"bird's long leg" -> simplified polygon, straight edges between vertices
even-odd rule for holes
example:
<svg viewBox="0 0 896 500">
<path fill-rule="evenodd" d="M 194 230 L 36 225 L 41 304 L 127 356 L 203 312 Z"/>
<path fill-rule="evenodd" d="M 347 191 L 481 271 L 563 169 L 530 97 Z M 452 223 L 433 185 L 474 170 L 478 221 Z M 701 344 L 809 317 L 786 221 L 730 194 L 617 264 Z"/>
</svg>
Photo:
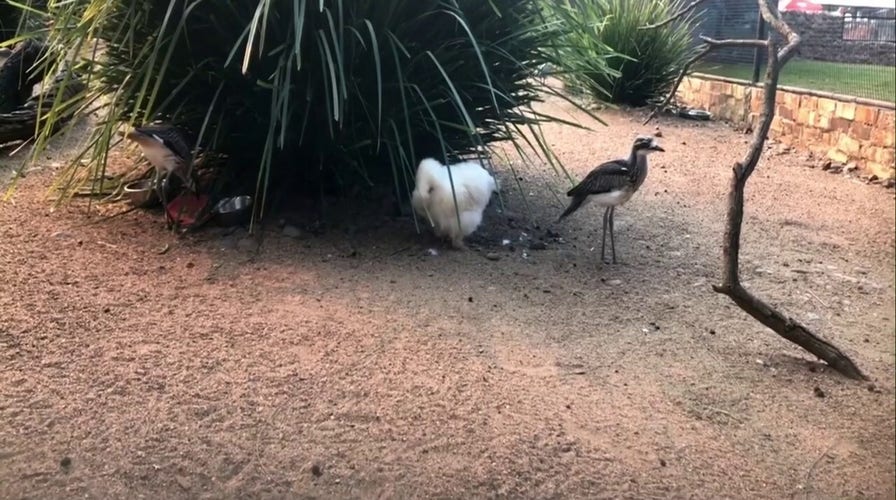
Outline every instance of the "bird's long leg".
<svg viewBox="0 0 896 500">
<path fill-rule="evenodd" d="M 167 198 L 165 190 L 165 183 L 163 179 L 166 178 L 161 173 L 159 169 L 155 168 L 153 178 L 153 185 L 158 197 L 162 204 L 164 215 L 165 213 L 166 226 L 170 228 L 167 207 Z"/>
<path fill-rule="evenodd" d="M 162 201 L 164 214 L 165 214 L 166 228 L 170 230 L 173 226 L 173 221 L 168 211 L 167 188 L 169 184 L 170 172 L 166 172 L 162 177 L 160 184 L 161 193 L 160 197 Z"/>
<path fill-rule="evenodd" d="M 607 207 L 603 216 L 602 233 L 601 259 L 601 263 L 605 261 L 605 250 L 606 236 L 608 224 L 608 218 L 610 211 L 610 207 Z"/>
<path fill-rule="evenodd" d="M 154 168 L 153 169 L 152 183 L 151 186 L 155 191 L 160 200 L 162 199 L 162 192 L 160 188 L 160 173 L 158 169 Z"/>
<path fill-rule="evenodd" d="M 617 263 L 616 257 L 614 235 L 614 222 L 615 206 L 609 207 L 609 224 L 611 245 L 612 257 L 612 263 L 615 264 Z"/>
</svg>

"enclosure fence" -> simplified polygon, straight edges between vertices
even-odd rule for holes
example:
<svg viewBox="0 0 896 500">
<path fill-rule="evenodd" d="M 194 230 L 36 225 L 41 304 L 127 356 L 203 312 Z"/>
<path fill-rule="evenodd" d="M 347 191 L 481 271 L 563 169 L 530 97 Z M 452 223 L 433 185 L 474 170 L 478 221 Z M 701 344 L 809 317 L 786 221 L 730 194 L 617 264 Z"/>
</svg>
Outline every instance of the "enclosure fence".
<svg viewBox="0 0 896 500">
<path fill-rule="evenodd" d="M 785 0 L 781 15 L 803 40 L 795 57 L 782 69 L 780 85 L 896 103 L 896 8 L 849 7 L 834 5 L 814 5 L 814 11 L 786 10 L 790 1 Z M 697 27 L 694 33 L 694 45 L 700 44 L 699 36 L 703 35 L 718 39 L 765 39 L 770 31 L 760 14 L 755 0 L 709 0 L 697 13 Z M 703 73 L 756 82 L 762 79 L 766 55 L 759 49 L 738 47 L 720 49 L 710 54 L 696 70 Z M 792 2 L 796 5 L 805 6 L 807 2 Z"/>
</svg>

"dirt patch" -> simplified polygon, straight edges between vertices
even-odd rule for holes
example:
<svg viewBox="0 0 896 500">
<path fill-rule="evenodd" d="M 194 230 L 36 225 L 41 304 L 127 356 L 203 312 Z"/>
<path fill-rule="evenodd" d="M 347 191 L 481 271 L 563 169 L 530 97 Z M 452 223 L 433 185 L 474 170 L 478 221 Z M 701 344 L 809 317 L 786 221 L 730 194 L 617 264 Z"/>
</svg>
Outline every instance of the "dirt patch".
<svg viewBox="0 0 896 500">
<path fill-rule="evenodd" d="M 561 224 L 551 223 L 562 210 L 568 185 L 538 169 L 514 163 L 522 193 L 506 168 L 502 176 L 504 212 L 496 202 L 469 252 L 448 251 L 415 232 L 411 219 L 370 217 L 348 230 L 288 237 L 272 227 L 259 243 L 214 229 L 180 240 L 166 233 L 160 214 L 136 212 L 92 226 L 79 203 L 52 213 L 42 197 L 53 170 L 37 171 L 24 180 L 11 203 L 0 205 L 0 480 L 0 496 L 46 498 L 322 497 L 326 498 L 479 497 L 574 498 L 893 498 L 894 460 L 894 224 L 894 192 L 809 168 L 797 153 L 763 159 L 748 189 L 743 262 L 745 284 L 845 349 L 875 381 L 875 390 L 834 375 L 754 321 L 709 288 L 718 278 L 725 200 L 732 152 L 744 150 L 748 139 L 719 124 L 660 120 L 666 154 L 656 155 L 643 190 L 615 215 L 619 266 L 599 263 L 600 211 L 589 206 Z M 622 155 L 635 134 L 654 131 L 640 126 L 640 116 L 603 113 L 610 126 L 591 132 L 548 126 L 547 137 L 578 179 L 599 161 Z"/>
</svg>

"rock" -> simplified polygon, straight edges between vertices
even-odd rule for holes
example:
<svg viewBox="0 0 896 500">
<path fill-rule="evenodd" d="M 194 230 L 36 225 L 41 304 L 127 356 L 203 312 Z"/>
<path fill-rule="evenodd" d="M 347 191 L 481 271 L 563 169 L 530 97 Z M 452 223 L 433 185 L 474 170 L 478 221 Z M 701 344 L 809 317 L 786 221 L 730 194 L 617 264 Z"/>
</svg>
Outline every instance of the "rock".
<svg viewBox="0 0 896 500">
<path fill-rule="evenodd" d="M 302 231 L 298 228 L 292 225 L 288 224 L 283 226 L 282 233 L 285 236 L 291 238 L 298 238 L 302 236 Z"/>
<path fill-rule="evenodd" d="M 242 238 L 237 242 L 237 247 L 240 251 L 251 252 L 258 250 L 259 246 L 258 242 L 255 238 L 251 236 L 246 237 Z"/>
<path fill-rule="evenodd" d="M 813 390 L 814 395 L 819 398 L 824 398 L 826 397 L 826 393 L 819 387 L 815 387 Z"/>
<path fill-rule="evenodd" d="M 774 150 L 774 155 L 779 156 L 788 155 L 791 151 L 791 150 L 790 146 L 784 145 L 780 145 Z"/>
<path fill-rule="evenodd" d="M 617 279 L 613 279 L 615 280 L 608 280 L 607 283 L 608 284 L 613 286 L 617 286 L 622 284 L 622 281 Z"/>
<path fill-rule="evenodd" d="M 311 474 L 316 477 L 320 477 L 322 474 L 322 469 L 320 465 L 316 463 L 311 465 L 310 470 Z"/>
<path fill-rule="evenodd" d="M 662 467 L 666 467 L 667 465 L 667 461 L 661 458 L 660 457 L 659 462 L 660 466 Z"/>
<path fill-rule="evenodd" d="M 884 188 L 893 189 L 896 185 L 896 179 L 886 179 L 883 183 Z"/>
<path fill-rule="evenodd" d="M 821 170 L 826 171 L 830 169 L 833 165 L 831 160 L 827 159 L 821 161 L 819 166 Z"/>
<path fill-rule="evenodd" d="M 190 490 L 190 486 L 189 481 L 185 477 L 178 475 L 174 477 L 177 483 L 183 490 L 188 491 Z"/>
<path fill-rule="evenodd" d="M 491 252 L 492 253 L 488 253 L 485 255 L 486 259 L 493 261 L 499 261 L 501 257 L 499 254 Z"/>
<path fill-rule="evenodd" d="M 659 127 L 657 126 L 655 129 L 654 133 L 653 135 L 658 138 L 664 137 L 663 136 L 663 134 Z"/>
<path fill-rule="evenodd" d="M 843 166 L 841 165 L 832 165 L 827 171 L 828 173 L 833 174 L 839 174 L 843 172 Z"/>
<path fill-rule="evenodd" d="M 847 164 L 844 170 L 847 173 L 852 173 L 858 170 L 859 166 L 854 163 L 851 163 Z"/>
<path fill-rule="evenodd" d="M 871 175 L 866 178 L 868 179 L 866 179 L 868 183 L 879 183 L 880 179 L 877 175 L 873 174 L 871 174 Z"/>
<path fill-rule="evenodd" d="M 221 239 L 220 244 L 221 249 L 233 249 L 237 247 L 237 240 L 233 237 L 229 236 Z"/>
<path fill-rule="evenodd" d="M 70 457 L 66 456 L 64 456 L 60 461 L 60 465 L 63 469 L 67 469 L 71 467 L 72 461 Z"/>
<path fill-rule="evenodd" d="M 542 241 L 534 241 L 530 243 L 529 248 L 532 250 L 545 250 L 547 249 L 547 245 Z"/>
</svg>

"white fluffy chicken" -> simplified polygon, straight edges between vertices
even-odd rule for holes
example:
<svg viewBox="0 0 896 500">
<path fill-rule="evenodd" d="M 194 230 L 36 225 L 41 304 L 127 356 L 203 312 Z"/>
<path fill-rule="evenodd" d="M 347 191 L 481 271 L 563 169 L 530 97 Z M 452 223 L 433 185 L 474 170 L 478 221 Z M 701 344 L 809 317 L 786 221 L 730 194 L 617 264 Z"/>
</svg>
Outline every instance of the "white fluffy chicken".
<svg viewBox="0 0 896 500">
<path fill-rule="evenodd" d="M 497 187 L 495 180 L 478 162 L 463 162 L 447 167 L 433 158 L 426 158 L 420 162 L 416 175 L 416 185 L 412 197 L 412 205 L 416 213 L 428 220 L 437 236 L 450 239 L 453 246 L 458 249 L 464 248 L 463 238 L 474 232 L 481 223 L 484 211 Z M 459 210 L 455 209 L 454 197 L 452 193 L 452 180 Z M 460 221 L 458 226 L 458 212 Z"/>
</svg>

